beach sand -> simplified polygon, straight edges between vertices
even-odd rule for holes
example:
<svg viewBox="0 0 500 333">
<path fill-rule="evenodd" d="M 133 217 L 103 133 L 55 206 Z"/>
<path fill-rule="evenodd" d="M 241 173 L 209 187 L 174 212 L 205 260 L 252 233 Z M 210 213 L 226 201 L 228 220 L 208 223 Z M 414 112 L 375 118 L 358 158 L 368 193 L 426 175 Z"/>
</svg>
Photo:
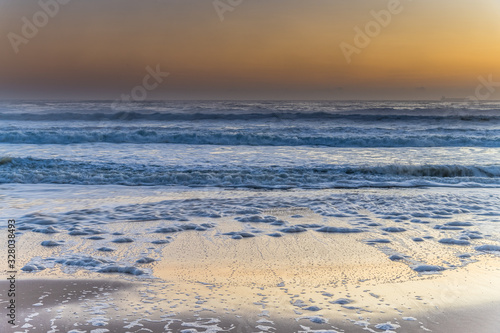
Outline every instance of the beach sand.
<svg viewBox="0 0 500 333">
<path fill-rule="evenodd" d="M 61 233 L 49 235 L 31 232 L 22 235 L 19 250 L 23 258 L 59 258 L 80 253 L 95 259 L 151 257 L 154 262 L 135 265 L 145 273 L 141 275 L 103 273 L 91 269 L 83 270 L 76 265 L 55 265 L 35 273 L 20 273 L 17 278 L 17 327 L 11 327 L 4 318 L 0 324 L 3 332 L 225 332 L 457 332 L 495 332 L 500 326 L 500 256 L 490 253 L 479 254 L 465 259 L 458 259 L 457 254 L 472 249 L 428 242 L 411 242 L 411 232 L 391 236 L 390 248 L 384 243 L 370 242 L 374 237 L 365 233 L 324 233 L 311 231 L 272 237 L 266 235 L 269 224 L 246 224 L 243 229 L 261 236 L 233 240 L 226 232 L 242 230 L 242 223 L 231 218 L 221 218 L 216 228 L 200 231 L 190 230 L 172 233 L 147 233 L 147 237 L 134 243 L 113 243 L 114 252 L 96 251 L 102 241 L 77 238 Z M 142 231 L 158 230 L 174 224 L 168 220 L 136 223 L 117 223 L 109 226 L 109 232 L 119 232 L 138 240 L 138 225 Z M 420 255 L 429 265 L 450 264 L 445 271 L 421 273 L 413 269 Z M 321 217 L 309 211 L 301 211 L 301 224 L 310 224 L 321 221 Z M 49 239 L 62 242 L 63 246 L 39 249 L 31 245 Z M 401 260 L 390 260 L 389 256 L 402 248 L 410 256 Z M 7 304 L 6 281 L 1 281 L 1 305 Z M 274 211 L 273 216 L 288 215 L 298 212 Z M 168 243 L 152 246 L 151 241 L 165 239 Z M 199 225 L 208 221 L 200 219 L 189 221 Z M 335 225 L 345 227 L 340 220 Z"/>
<path fill-rule="evenodd" d="M 197 283 L 176 283 L 159 280 L 137 281 L 126 281 L 112 277 L 95 279 L 21 279 L 17 281 L 18 296 L 17 301 L 19 324 L 15 329 L 2 323 L 2 332 L 138 332 L 150 330 L 154 332 L 178 332 L 189 329 L 193 332 L 301 332 L 313 331 L 332 332 L 384 332 L 376 325 L 387 324 L 398 332 L 495 332 L 500 324 L 500 293 L 496 287 L 500 281 L 500 266 L 495 259 L 469 265 L 460 271 L 452 271 L 442 275 L 399 283 L 378 283 L 368 282 L 348 283 L 338 286 L 318 284 L 312 287 L 299 283 L 290 283 L 283 286 L 263 287 L 255 285 L 234 286 L 230 281 L 230 277 L 217 276 L 218 282 L 213 284 Z M 353 302 L 344 305 L 329 303 L 343 298 Z M 3 291 L 7 286 L 7 282 L 3 280 L 0 284 Z M 318 311 L 307 310 L 312 306 L 319 307 Z"/>
</svg>

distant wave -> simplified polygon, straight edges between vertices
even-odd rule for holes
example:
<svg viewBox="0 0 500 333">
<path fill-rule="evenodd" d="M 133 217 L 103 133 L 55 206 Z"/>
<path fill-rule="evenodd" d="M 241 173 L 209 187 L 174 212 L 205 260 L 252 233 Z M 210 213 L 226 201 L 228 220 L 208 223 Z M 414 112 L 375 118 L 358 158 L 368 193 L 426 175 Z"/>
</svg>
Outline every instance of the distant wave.
<svg viewBox="0 0 500 333">
<path fill-rule="evenodd" d="M 500 147 L 500 130 L 484 130 L 442 129 L 419 131 L 393 131 L 369 128 L 357 129 L 345 127 L 341 128 L 327 128 L 315 131 L 311 129 L 301 128 L 295 131 L 286 127 L 263 130 L 258 128 L 237 130 L 221 128 L 211 129 L 171 129 L 158 127 L 148 128 L 109 127 L 104 129 L 92 128 L 58 128 L 14 130 L 4 129 L 0 131 L 0 143 L 23 144 L 71 144 L 104 142 L 105 143 L 122 143 L 139 144 L 162 143 L 202 145 L 239 145 L 262 146 L 316 146 L 339 147 Z"/>
<path fill-rule="evenodd" d="M 246 111 L 242 112 L 232 111 L 221 112 L 216 110 L 201 112 L 155 112 L 133 111 L 109 112 L 67 112 L 63 111 L 46 113 L 36 112 L 31 113 L 21 112 L 0 113 L 0 120 L 31 121 L 70 121 L 74 120 L 83 121 L 186 121 L 209 120 L 224 120 L 228 121 L 243 120 L 262 120 L 269 119 L 292 120 L 335 120 L 342 119 L 366 121 L 379 121 L 390 120 L 409 121 L 442 120 L 477 121 L 500 121 L 500 110 L 489 111 L 465 109 L 427 109 L 405 110 L 389 108 L 369 108 L 367 109 L 356 109 L 348 111 L 335 110 L 329 111 L 317 111 L 303 112 L 289 111 L 277 112 L 273 109 L 250 112 Z"/>
<path fill-rule="evenodd" d="M 220 120 L 257 120 L 278 119 L 301 120 L 326 120 L 345 119 L 366 121 L 395 120 L 411 121 L 416 120 L 449 120 L 454 119 L 460 121 L 491 121 L 500 120 L 500 101 L 492 101 L 477 103 L 465 102 L 459 103 L 432 101 L 150 101 L 127 103 L 116 103 L 109 101 L 15 101 L 11 102 L 0 102 L 0 120 L 36 121 L 167 121 Z"/>
<path fill-rule="evenodd" d="M 44 183 L 98 185 L 112 184 L 133 186 L 145 185 L 237 187 L 262 188 L 319 188 L 386 187 L 445 186 L 472 187 L 500 187 L 500 166 L 434 165 L 390 165 L 355 167 L 346 166 L 286 167 L 273 166 L 265 167 L 251 167 L 253 166 L 207 168 L 199 167 L 186 168 L 156 165 L 104 163 L 89 163 L 52 159 L 16 158 L 2 158 L 0 165 L 0 183 Z"/>
</svg>

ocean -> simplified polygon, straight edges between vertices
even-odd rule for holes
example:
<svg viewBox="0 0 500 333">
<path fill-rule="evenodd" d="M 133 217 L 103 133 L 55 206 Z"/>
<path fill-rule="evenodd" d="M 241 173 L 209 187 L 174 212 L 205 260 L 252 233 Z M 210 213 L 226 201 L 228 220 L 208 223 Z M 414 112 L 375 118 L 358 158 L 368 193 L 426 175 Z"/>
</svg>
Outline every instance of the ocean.
<svg viewBox="0 0 500 333">
<path fill-rule="evenodd" d="M 353 260 L 376 260 L 371 271 L 350 271 L 335 278 L 357 285 L 370 279 L 390 283 L 462 268 L 500 250 L 500 155 L 500 102 L 493 102 L 299 101 L 155 101 L 124 104 L 102 101 L 16 101 L 0 103 L 0 204 L 2 219 L 15 219 L 21 243 L 25 238 L 20 269 L 29 276 L 87 277 L 109 275 L 138 279 L 160 278 L 175 283 L 220 283 L 234 279 L 237 286 L 267 286 L 331 284 L 334 277 L 303 278 L 300 283 L 285 272 L 312 269 L 304 264 L 324 266 L 327 257 L 331 265 L 350 267 L 348 247 L 353 246 Z M 249 281 L 235 273 L 244 266 L 262 269 L 256 257 L 266 257 L 263 248 L 269 250 L 265 263 L 271 274 Z M 232 273 L 212 273 L 211 268 L 233 267 Z M 336 245 L 345 244 L 338 258 L 330 252 Z M 383 270 L 395 262 L 400 265 L 392 275 Z M 216 314 L 225 313 L 217 303 L 212 305 Z M 234 268 L 229 262 L 235 258 L 242 261 Z M 271 242 L 285 242 L 278 249 Z M 312 325 L 327 323 L 311 319 Z M 219 298 L 205 295 L 213 301 Z"/>
<path fill-rule="evenodd" d="M 119 105 L 103 102 L 17 102 L 0 104 L 0 155 L 3 159 L 0 183 L 150 186 L 171 186 L 262 189 L 402 187 L 408 188 L 422 186 L 482 188 L 500 186 L 500 103 L 495 102 L 476 104 L 432 102 L 153 102 Z"/>
</svg>

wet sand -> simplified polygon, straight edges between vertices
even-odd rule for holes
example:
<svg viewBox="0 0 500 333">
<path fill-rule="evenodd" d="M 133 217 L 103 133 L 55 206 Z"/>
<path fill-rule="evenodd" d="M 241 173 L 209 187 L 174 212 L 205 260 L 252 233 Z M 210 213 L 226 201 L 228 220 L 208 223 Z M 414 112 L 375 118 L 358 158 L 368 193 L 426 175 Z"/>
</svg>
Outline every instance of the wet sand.
<svg viewBox="0 0 500 333">
<path fill-rule="evenodd" d="M 443 238 L 464 235 L 464 230 L 445 230 L 414 222 L 393 222 L 381 219 L 368 211 L 359 211 L 365 216 L 350 222 L 340 218 L 321 216 L 307 209 L 264 211 L 276 221 L 287 219 L 288 225 L 239 221 L 232 216 L 216 218 L 192 218 L 189 223 L 193 228 L 181 229 L 182 223 L 165 220 L 103 224 L 99 239 L 91 239 L 90 235 L 72 235 L 64 232 L 50 233 L 21 231 L 18 242 L 19 266 L 41 264 L 45 269 L 17 273 L 17 327 L 11 327 L 5 318 L 0 324 L 1 332 L 91 332 L 95 333 L 116 332 L 383 332 L 495 332 L 500 325 L 500 259 L 498 251 L 488 252 L 477 250 L 478 246 L 495 243 L 485 231 L 484 238 L 470 239 L 470 245 L 458 245 L 438 242 Z M 103 273 L 102 267 L 135 268 L 142 274 Z M 8 281 L 1 281 L 0 305 L 7 304 L 6 289 Z M 442 271 L 418 272 L 416 266 L 442 267 Z M 335 232 L 320 232 L 317 223 L 336 227 Z M 47 239 L 58 242 L 61 246 L 51 247 L 38 246 Z M 292 233 L 283 231 L 300 225 L 305 231 Z M 400 226 L 406 227 L 404 232 L 385 231 Z M 234 232 L 253 234 L 248 237 L 234 237 Z M 132 242 L 114 242 L 120 238 L 130 238 Z M 495 232 L 489 223 L 481 229 Z M 151 258 L 150 262 L 136 262 L 140 258 Z M 430 237 L 416 243 L 414 237 Z M 396 254 L 402 255 L 399 260 L 390 260 Z M 111 247 L 113 251 L 101 251 L 102 247 Z M 280 237 L 272 236 L 278 229 Z"/>
<path fill-rule="evenodd" d="M 228 246 L 222 249 L 213 240 L 200 238 L 200 233 L 184 233 L 162 249 L 163 260 L 149 264 L 153 272 L 152 276 L 136 277 L 130 275 L 94 273 L 80 274 L 83 278 L 71 279 L 65 274 L 48 269 L 37 275 L 22 274 L 18 276 L 17 327 L 6 326 L 6 319 L 1 324 L 2 332 L 147 332 L 322 332 L 475 332 L 493 332 L 500 326 L 500 259 L 493 255 L 483 255 L 481 260 L 436 274 L 418 274 L 402 263 L 390 261 L 382 252 L 356 240 L 360 235 L 341 237 L 303 233 L 289 238 L 256 238 L 245 240 L 232 240 L 234 247 Z M 6 290 L 7 280 L 0 283 L 1 290 Z M 0 296 L 2 304 L 6 304 L 4 292 Z M 345 252 L 336 251 L 351 244 Z M 336 264 L 327 265 L 335 260 Z"/>
<path fill-rule="evenodd" d="M 450 271 L 442 275 L 398 283 L 381 284 L 366 282 L 336 286 L 319 285 L 311 287 L 291 283 L 273 287 L 247 286 L 236 287 L 221 280 L 217 284 L 195 283 L 173 283 L 156 279 L 140 282 L 111 278 L 69 280 L 65 279 L 21 279 L 17 281 L 18 294 L 17 303 L 18 326 L 13 328 L 2 323 L 2 332 L 136 332 L 150 330 L 154 332 L 217 332 L 315 332 L 384 332 L 376 326 L 389 323 L 397 332 L 493 332 L 500 326 L 500 292 L 496 287 L 500 281 L 500 267 L 496 258 L 479 263 L 471 264 L 459 271 Z M 329 303 L 343 298 L 353 302 L 346 304 L 335 304 Z M 3 291 L 7 286 L 7 281 L 2 281 L 0 285 Z"/>
</svg>

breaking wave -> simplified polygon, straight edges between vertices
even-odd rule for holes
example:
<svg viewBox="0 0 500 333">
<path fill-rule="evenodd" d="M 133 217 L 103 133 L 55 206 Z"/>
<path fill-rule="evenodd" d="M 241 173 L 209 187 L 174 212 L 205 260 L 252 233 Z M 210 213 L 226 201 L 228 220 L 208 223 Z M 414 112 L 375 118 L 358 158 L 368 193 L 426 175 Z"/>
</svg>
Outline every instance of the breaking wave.
<svg viewBox="0 0 500 333">
<path fill-rule="evenodd" d="M 293 128 L 287 127 L 268 129 L 227 129 L 223 128 L 199 129 L 193 129 L 150 127 L 139 128 L 141 127 L 84 128 L 14 129 L 6 129 L 0 130 L 0 142 L 16 144 L 70 144 L 103 142 L 108 143 L 127 143 L 138 144 L 161 143 L 204 145 L 240 145 L 263 146 L 303 146 L 354 147 L 479 147 L 500 147 L 500 131 L 495 129 L 491 130 L 476 130 L 470 129 L 466 132 L 462 129 L 437 129 L 433 132 L 427 131 L 416 131 L 407 133 L 403 130 L 369 129 L 356 129 L 349 127 L 334 127 L 317 130 L 306 128 Z"/>
<path fill-rule="evenodd" d="M 219 167 L 215 168 L 205 167 L 178 167 L 155 165 L 104 163 L 92 163 L 69 161 L 60 159 L 4 158 L 0 168 L 0 183 L 26 183 L 31 184 L 42 183 L 96 185 L 105 185 L 112 184 L 132 186 L 144 185 L 149 186 L 157 185 L 198 187 L 202 186 L 217 187 L 280 188 L 347 188 L 370 187 L 407 187 L 430 186 L 483 187 L 500 187 L 500 166 L 434 165 L 403 165 L 395 164 L 379 166 L 363 166 L 359 167 L 345 166 L 287 167 L 272 166 L 264 167 L 249 166 Z"/>
</svg>

